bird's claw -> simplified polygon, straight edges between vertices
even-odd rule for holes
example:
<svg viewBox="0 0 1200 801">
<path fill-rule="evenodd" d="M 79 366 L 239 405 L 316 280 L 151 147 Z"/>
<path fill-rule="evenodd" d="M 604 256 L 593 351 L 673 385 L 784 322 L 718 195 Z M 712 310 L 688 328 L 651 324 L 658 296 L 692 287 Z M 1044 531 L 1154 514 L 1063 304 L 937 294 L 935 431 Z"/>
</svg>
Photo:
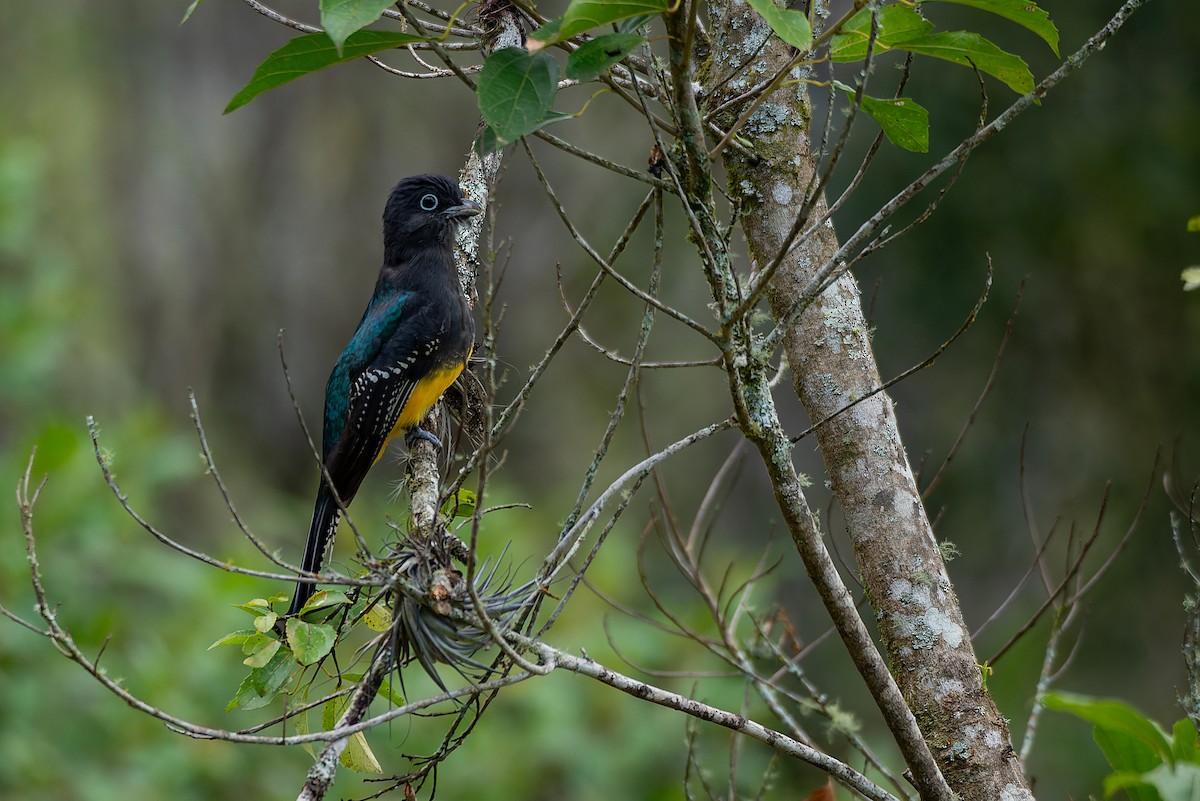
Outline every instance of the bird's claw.
<svg viewBox="0 0 1200 801">
<path fill-rule="evenodd" d="M 442 444 L 439 438 L 433 434 L 419 426 L 409 430 L 405 435 L 405 442 L 406 446 L 410 447 L 418 440 L 424 440 L 431 443 L 439 452 L 442 448 Z"/>
</svg>

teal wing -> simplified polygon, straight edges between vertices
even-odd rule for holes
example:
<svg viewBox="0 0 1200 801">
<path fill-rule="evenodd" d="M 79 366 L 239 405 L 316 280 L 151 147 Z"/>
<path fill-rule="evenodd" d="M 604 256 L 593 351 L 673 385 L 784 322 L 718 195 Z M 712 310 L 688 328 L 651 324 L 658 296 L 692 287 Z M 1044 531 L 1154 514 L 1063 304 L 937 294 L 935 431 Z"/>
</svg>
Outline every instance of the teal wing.
<svg viewBox="0 0 1200 801">
<path fill-rule="evenodd" d="M 404 316 L 404 308 L 412 293 L 402 292 L 379 298 L 373 298 L 352 338 L 335 363 L 326 387 L 323 438 L 323 456 L 326 457 L 345 433 L 352 391 L 355 382 L 373 362 L 397 330 Z"/>
</svg>

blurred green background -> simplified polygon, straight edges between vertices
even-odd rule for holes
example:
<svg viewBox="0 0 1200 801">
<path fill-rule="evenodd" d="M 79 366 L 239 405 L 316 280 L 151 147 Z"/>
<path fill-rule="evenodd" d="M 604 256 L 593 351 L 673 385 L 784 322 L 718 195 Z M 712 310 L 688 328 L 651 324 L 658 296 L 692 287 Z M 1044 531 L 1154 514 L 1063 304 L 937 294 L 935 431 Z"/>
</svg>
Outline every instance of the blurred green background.
<svg viewBox="0 0 1200 801">
<path fill-rule="evenodd" d="M 116 7 L 74 1 L 7 8 L 0 48 L 0 486 L 14 486 L 36 442 L 36 473 L 51 475 L 35 518 L 47 587 L 85 652 L 111 639 L 102 664 L 142 698 L 174 714 L 214 726 L 244 727 L 253 716 L 222 711 L 243 673 L 235 652 L 204 648 L 248 619 L 232 605 L 277 588 L 205 568 L 158 545 L 121 513 L 94 466 L 83 418 L 94 414 L 121 484 L 143 515 L 188 545 L 244 565 L 267 567 L 235 529 L 198 457 L 185 391 L 195 388 L 218 463 L 240 509 L 259 536 L 295 559 L 306 528 L 315 474 L 288 401 L 275 343 L 282 327 L 293 379 L 308 420 L 317 420 L 326 372 L 360 315 L 379 263 L 379 214 L 391 184 L 414 171 L 456 172 L 475 129 L 473 102 L 456 84 L 395 79 L 361 61 L 284 86 L 225 118 L 220 111 L 261 60 L 292 33 L 236 3 L 207 0 L 182 28 L 183 3 L 129 2 Z M 937 215 L 859 269 L 885 376 L 923 359 L 961 322 L 981 289 L 988 253 L 997 268 L 992 298 L 973 330 L 935 365 L 893 391 L 911 458 L 941 462 L 984 386 L 1020 281 L 1029 282 L 995 388 L 931 504 L 940 534 L 963 552 L 949 567 L 973 627 L 1002 601 L 1032 558 L 1018 488 L 1020 441 L 1027 425 L 1026 483 L 1036 523 L 1091 530 L 1107 480 L 1114 482 L 1095 567 L 1129 525 L 1147 482 L 1153 482 L 1148 509 L 1129 548 L 1091 598 L 1082 642 L 1058 687 L 1126 698 L 1163 722 L 1180 717 L 1183 579 L 1168 535 L 1167 502 L 1151 469 L 1156 449 L 1179 447 L 1185 483 L 1200 473 L 1200 295 L 1180 292 L 1179 269 L 1200 260 L 1200 238 L 1183 233 L 1186 217 L 1200 212 L 1200 73 L 1195 66 L 1196 11 L 1190 4 L 1157 0 L 1077 76 L 976 154 Z M 188 741 L 120 703 L 30 632 L 5 622 L 0 629 L 0 797 L 30 799 L 292 797 L 310 760 L 303 751 Z M 683 720 L 564 674 L 506 691 L 470 743 L 438 773 L 443 798 L 678 798 L 685 754 Z M 493 515 L 483 533 L 490 549 L 510 541 L 514 572 L 528 574 L 555 539 L 625 372 L 573 341 L 548 373 L 513 435 L 491 501 L 526 500 L 534 509 Z M 508 264 L 498 300 L 507 307 L 498 343 L 513 389 L 564 321 L 554 269 L 561 262 L 568 297 L 578 298 L 593 269 L 567 237 L 519 153 L 500 188 L 496 239 Z M 750 460 L 714 527 L 710 564 L 747 573 L 763 547 L 783 561 L 755 605 L 781 602 L 806 640 L 825 630 L 824 616 L 786 542 L 767 542 L 775 522 L 769 494 Z M 639 667 L 679 671 L 718 670 L 714 659 L 581 593 L 550 640 L 642 675 L 615 655 L 598 623 L 605 615 L 615 644 Z M 641 188 L 536 147 L 565 202 L 597 249 L 606 251 L 643 194 Z M 651 441 L 661 445 L 728 412 L 724 384 L 714 371 L 648 374 L 642 384 Z M 1099 793 L 1104 767 L 1083 723 L 1047 714 L 1030 769 L 1043 799 Z M 975 124 L 979 88 L 969 71 L 923 63 L 909 89 L 934 115 L 933 154 L 949 148 Z M 648 610 L 634 561 L 653 498 L 643 490 L 595 565 L 594 582 L 618 601 Z M 555 132 L 637 168 L 651 144 L 615 99 L 600 96 L 585 117 Z M 989 685 L 1020 736 L 1041 657 L 1044 624 L 998 665 Z M 888 148 L 838 222 L 847 231 L 929 162 Z M 827 691 L 861 716 L 869 741 L 891 754 L 836 642 L 816 651 L 809 669 Z M 735 440 L 728 435 L 699 447 L 666 474 L 683 521 Z M 698 316 L 705 315 L 703 283 L 674 218 L 663 292 Z M 32 604 L 14 504 L 0 546 L 0 602 L 24 615 Z M 616 291 L 605 291 L 588 331 L 626 354 L 640 309 Z M 1046 2 L 1068 53 L 1107 20 L 1117 3 Z M 400 721 L 372 738 L 386 770 L 404 771 L 394 752 L 417 753 L 437 737 L 437 720 Z M 982 27 L 1045 75 L 1054 57 L 1028 33 L 939 8 L 944 22 Z M 398 467 L 389 459 L 355 505 L 356 519 L 380 534 Z M 646 568 L 672 606 L 700 626 L 703 612 L 652 544 Z M 1032 585 L 976 645 L 988 657 L 1042 600 Z M 660 320 L 651 358 L 707 357 L 694 337 Z M 633 417 L 624 423 L 602 481 L 642 452 Z M 703 728 L 698 751 L 723 787 L 728 737 Z M 698 692 L 713 703 L 742 704 L 737 681 L 706 680 Z M 819 455 L 803 443 L 797 459 L 815 479 L 811 503 L 825 509 Z M 620 266 L 639 281 L 649 274 L 645 231 Z M 768 756 L 747 745 L 740 781 L 752 791 Z M 786 766 L 779 786 L 815 787 L 817 775 Z M 358 798 L 378 789 L 345 774 L 335 790 Z M 279 9 L 312 20 L 311 4 L 287 0 Z M 808 425 L 793 401 L 782 410 L 795 431 Z M 659 678 L 674 690 L 691 691 L 695 678 Z M 990 85 L 993 112 L 1010 96 Z"/>
</svg>

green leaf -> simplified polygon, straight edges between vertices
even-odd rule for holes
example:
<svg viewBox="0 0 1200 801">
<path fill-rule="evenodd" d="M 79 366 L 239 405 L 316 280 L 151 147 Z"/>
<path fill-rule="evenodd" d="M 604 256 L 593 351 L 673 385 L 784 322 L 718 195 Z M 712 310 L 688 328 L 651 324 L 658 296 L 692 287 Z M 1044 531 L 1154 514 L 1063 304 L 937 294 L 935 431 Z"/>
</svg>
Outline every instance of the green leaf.
<svg viewBox="0 0 1200 801">
<path fill-rule="evenodd" d="M 193 0 L 187 8 L 183 17 L 180 22 L 180 26 L 188 21 L 197 8 L 201 0 Z"/>
<path fill-rule="evenodd" d="M 300 614 L 303 615 L 313 611 L 333 606 L 348 604 L 350 599 L 342 592 L 334 590 L 322 590 L 316 592 L 308 599 L 300 610 Z"/>
<path fill-rule="evenodd" d="M 878 12 L 878 30 L 874 46 L 875 52 L 890 49 L 900 41 L 929 33 L 933 30 L 933 25 L 910 8 L 903 6 L 883 6 Z M 866 57 L 872 22 L 871 9 L 866 8 L 851 17 L 831 40 L 830 57 L 837 62 L 857 61 Z"/>
<path fill-rule="evenodd" d="M 1164 763 L 1150 770 L 1142 773 L 1129 771 L 1117 771 L 1104 778 L 1105 796 L 1110 796 L 1119 790 L 1124 790 L 1134 801 L 1200 801 L 1200 766 L 1189 763 L 1181 763 L 1172 768 Z"/>
<path fill-rule="evenodd" d="M 1059 52 L 1059 33 L 1048 13 L 1029 0 L 919 0 L 919 2 L 945 2 L 972 7 L 995 14 L 1016 23 L 1036 34 L 1046 42 L 1057 56 Z"/>
<path fill-rule="evenodd" d="M 1190 266 L 1181 271 L 1181 278 L 1184 282 L 1184 291 L 1191 291 L 1200 288 L 1200 266 Z"/>
<path fill-rule="evenodd" d="M 1162 801 L 1152 787 L 1144 783 L 1141 778 L 1143 773 L 1163 764 L 1161 759 L 1150 746 L 1124 732 L 1098 727 L 1093 728 L 1093 738 L 1114 771 L 1105 778 L 1106 796 L 1122 788 L 1132 801 Z"/>
<path fill-rule="evenodd" d="M 272 613 L 270 602 L 264 598 L 257 598 L 235 607 L 244 610 L 257 617 L 265 614 Z"/>
<path fill-rule="evenodd" d="M 863 95 L 862 107 L 881 127 L 885 135 L 893 144 L 912 152 L 929 152 L 929 116 L 927 110 L 910 98 L 879 99 Z"/>
<path fill-rule="evenodd" d="M 1067 712 L 1095 724 L 1097 737 L 1101 731 L 1113 735 L 1122 735 L 1147 748 L 1158 762 L 1173 760 L 1170 743 L 1160 727 L 1128 704 L 1117 700 L 1096 698 L 1068 693 L 1050 693 L 1045 696 L 1044 703 L 1047 708 Z M 1110 763 L 1117 769 L 1147 770 L 1151 767 L 1141 757 L 1141 752 L 1130 751 L 1124 742 L 1118 739 L 1113 742 L 1125 751 L 1124 755 L 1128 760 L 1121 764 Z"/>
<path fill-rule="evenodd" d="M 322 730 L 329 731 L 335 727 L 339 719 L 349 703 L 349 696 L 339 696 L 339 697 L 331 699 L 322 706 Z M 338 689 L 342 689 L 340 683 Z"/>
<path fill-rule="evenodd" d="M 530 53 L 521 48 L 513 47 L 497 51 L 487 58 L 479 75 L 477 98 L 481 114 L 494 135 L 498 146 L 509 144 L 550 122 L 551 111 L 557 89 L 558 73 L 557 63 L 547 52 Z"/>
<path fill-rule="evenodd" d="M 879 30 L 873 47 L 877 53 L 895 49 L 938 58 L 967 67 L 974 67 L 999 79 L 1015 91 L 1022 94 L 1032 90 L 1034 83 L 1032 74 L 1023 59 L 1001 49 L 980 35 L 966 31 L 934 32 L 932 24 L 906 6 L 885 6 L 879 12 Z M 831 43 L 831 59 L 841 62 L 865 59 L 871 27 L 870 9 L 864 9 L 850 19 Z"/>
<path fill-rule="evenodd" d="M 303 665 L 310 665 L 320 660 L 331 651 L 336 641 L 336 631 L 333 626 L 325 624 L 311 624 L 295 618 L 289 618 L 286 624 L 287 639 L 297 662 Z"/>
<path fill-rule="evenodd" d="M 447 499 L 440 510 L 443 515 L 451 518 L 464 517 L 470 517 L 475 511 L 477 504 L 477 498 L 474 492 L 464 489 L 460 489 Z"/>
<path fill-rule="evenodd" d="M 657 14 L 641 14 L 622 20 L 617 26 L 619 31 L 623 33 L 636 33 L 645 25 L 657 17 Z"/>
<path fill-rule="evenodd" d="M 211 650 L 220 646 L 227 645 L 242 645 L 249 639 L 256 636 L 259 636 L 259 632 L 252 630 L 239 630 L 228 634 L 211 644 L 207 650 Z"/>
<path fill-rule="evenodd" d="M 1163 801 L 1156 791 L 1145 779 L 1142 773 L 1130 771 L 1115 771 L 1104 777 L 1104 791 L 1106 799 L 1120 790 L 1124 791 L 1131 801 Z"/>
<path fill-rule="evenodd" d="M 393 5 L 394 0 L 320 0 L 321 25 L 340 55 L 344 43 L 349 36 L 378 20 L 386 9 Z"/>
<path fill-rule="evenodd" d="M 476 153 L 481 156 L 488 154 L 503 147 L 495 133 L 489 126 L 484 125 L 477 136 L 474 145 Z"/>
<path fill-rule="evenodd" d="M 269 704 L 290 679 L 296 666 L 290 652 L 284 649 L 279 649 L 267 664 L 250 672 L 242 682 L 236 694 L 227 706 L 227 712 L 237 708 L 252 710 Z"/>
<path fill-rule="evenodd" d="M 288 719 L 294 734 L 299 735 L 307 734 L 311 731 L 309 718 L 307 710 L 296 714 Z M 298 689 L 289 700 L 294 707 L 301 707 L 307 705 L 308 699 L 308 688 L 305 686 Z M 302 747 L 314 758 L 318 757 L 313 743 L 304 743 Z M 323 747 L 325 743 L 316 743 Z"/>
<path fill-rule="evenodd" d="M 382 773 L 382 768 L 361 732 L 352 735 L 339 759 L 345 767 L 359 773 L 377 774 Z M 330 700 L 322 707 L 322 728 L 326 731 L 333 731 L 349 704 L 350 696 L 342 696 Z M 342 679 L 355 682 L 361 680 L 361 674 L 342 674 Z M 388 697 L 395 698 L 388 684 Z M 398 703 L 402 706 L 402 700 Z"/>
<path fill-rule="evenodd" d="M 250 654 L 242 663 L 252 668 L 260 668 L 266 665 L 276 654 L 282 645 L 280 640 L 260 635 L 260 639 L 250 638 L 243 647 L 243 651 Z M 246 647 L 254 644 L 250 651 L 246 651 Z"/>
<path fill-rule="evenodd" d="M 373 631 L 380 632 L 388 631 L 391 627 L 392 623 L 392 614 L 389 608 L 381 603 L 377 603 L 368 608 L 365 612 L 363 619 L 368 628 Z"/>
<path fill-rule="evenodd" d="M 600 26 L 625 20 L 652 17 L 668 11 L 672 6 L 671 0 L 572 0 L 562 18 L 551 22 L 532 34 L 533 38 L 546 44 L 553 44 Z M 638 25 L 645 23 L 646 19 L 639 19 Z"/>
<path fill-rule="evenodd" d="M 1186 230 L 1189 232 L 1200 232 L 1200 215 L 1193 216 L 1188 219 L 1186 225 Z"/>
<path fill-rule="evenodd" d="M 1123 774 L 1140 777 L 1143 773 L 1163 764 L 1162 759 L 1155 753 L 1153 748 L 1124 732 L 1097 726 L 1093 730 L 1093 738 L 1114 771 L 1112 775 Z M 1152 788 L 1138 786 L 1140 781 L 1130 781 L 1123 787 L 1133 801 L 1160 801 Z"/>
<path fill-rule="evenodd" d="M 382 768 L 361 731 L 350 736 L 345 749 L 340 756 L 341 763 L 347 768 L 358 773 L 369 774 L 382 774 Z"/>
<path fill-rule="evenodd" d="M 257 632 L 264 633 L 271 630 L 280 616 L 272 610 L 255 618 L 254 625 Z"/>
<path fill-rule="evenodd" d="M 612 33 L 595 38 L 584 43 L 568 57 L 565 71 L 567 78 L 579 81 L 591 80 L 605 73 L 615 64 L 624 58 L 645 40 L 635 33 Z"/>
<path fill-rule="evenodd" d="M 561 28 L 564 19 L 560 17 L 549 21 L 529 34 L 527 38 L 527 46 L 530 51 L 534 52 L 548 45 L 559 41 Z"/>
<path fill-rule="evenodd" d="M 244 640 L 242 644 L 242 653 L 249 655 L 254 653 L 275 639 L 261 633 L 257 632 Z"/>
<path fill-rule="evenodd" d="M 1003 50 L 978 34 L 962 31 L 952 32 L 940 32 L 901 41 L 895 45 L 896 49 L 943 59 L 963 66 L 974 67 L 1000 80 L 1021 95 L 1032 91 L 1034 84 L 1033 76 L 1025 62 L 1019 57 Z"/>
<path fill-rule="evenodd" d="M 750 4 L 764 19 L 771 28 L 782 40 L 803 52 L 811 49 L 813 36 L 811 26 L 806 15 L 802 12 L 779 7 L 773 0 L 749 0 Z"/>
<path fill-rule="evenodd" d="M 1200 764 L 1200 738 L 1198 738 L 1197 730 L 1191 719 L 1186 717 L 1176 722 L 1173 728 L 1172 745 L 1172 752 L 1177 762 Z"/>
<path fill-rule="evenodd" d="M 928 152 L 929 142 L 929 116 L 927 110 L 910 98 L 880 99 L 863 95 L 860 107 L 879 124 L 884 134 L 893 144 L 912 152 Z M 853 96 L 855 92 L 854 88 L 835 80 L 835 87 Z"/>
<path fill-rule="evenodd" d="M 262 93 L 308 74 L 330 66 L 382 51 L 421 41 L 422 37 L 413 34 L 388 31 L 362 30 L 347 37 L 340 52 L 326 33 L 316 33 L 297 37 L 269 55 L 257 69 L 248 84 L 232 98 L 223 113 L 227 114 L 243 106 Z"/>
<path fill-rule="evenodd" d="M 381 684 L 378 693 L 386 698 L 393 704 L 397 706 L 402 706 L 406 703 L 403 695 L 395 690 L 389 678 L 384 680 Z"/>
</svg>

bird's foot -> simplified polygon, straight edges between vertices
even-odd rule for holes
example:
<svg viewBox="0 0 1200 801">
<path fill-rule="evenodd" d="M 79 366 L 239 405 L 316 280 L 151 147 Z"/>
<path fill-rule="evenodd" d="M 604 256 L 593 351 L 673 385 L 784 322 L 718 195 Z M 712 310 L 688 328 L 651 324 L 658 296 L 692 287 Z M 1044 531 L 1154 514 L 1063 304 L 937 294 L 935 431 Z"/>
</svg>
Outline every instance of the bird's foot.
<svg viewBox="0 0 1200 801">
<path fill-rule="evenodd" d="M 405 445 L 411 448 L 414 443 L 418 440 L 424 440 L 431 443 L 439 452 L 442 448 L 442 444 L 439 438 L 433 434 L 417 425 L 405 433 Z"/>
</svg>

